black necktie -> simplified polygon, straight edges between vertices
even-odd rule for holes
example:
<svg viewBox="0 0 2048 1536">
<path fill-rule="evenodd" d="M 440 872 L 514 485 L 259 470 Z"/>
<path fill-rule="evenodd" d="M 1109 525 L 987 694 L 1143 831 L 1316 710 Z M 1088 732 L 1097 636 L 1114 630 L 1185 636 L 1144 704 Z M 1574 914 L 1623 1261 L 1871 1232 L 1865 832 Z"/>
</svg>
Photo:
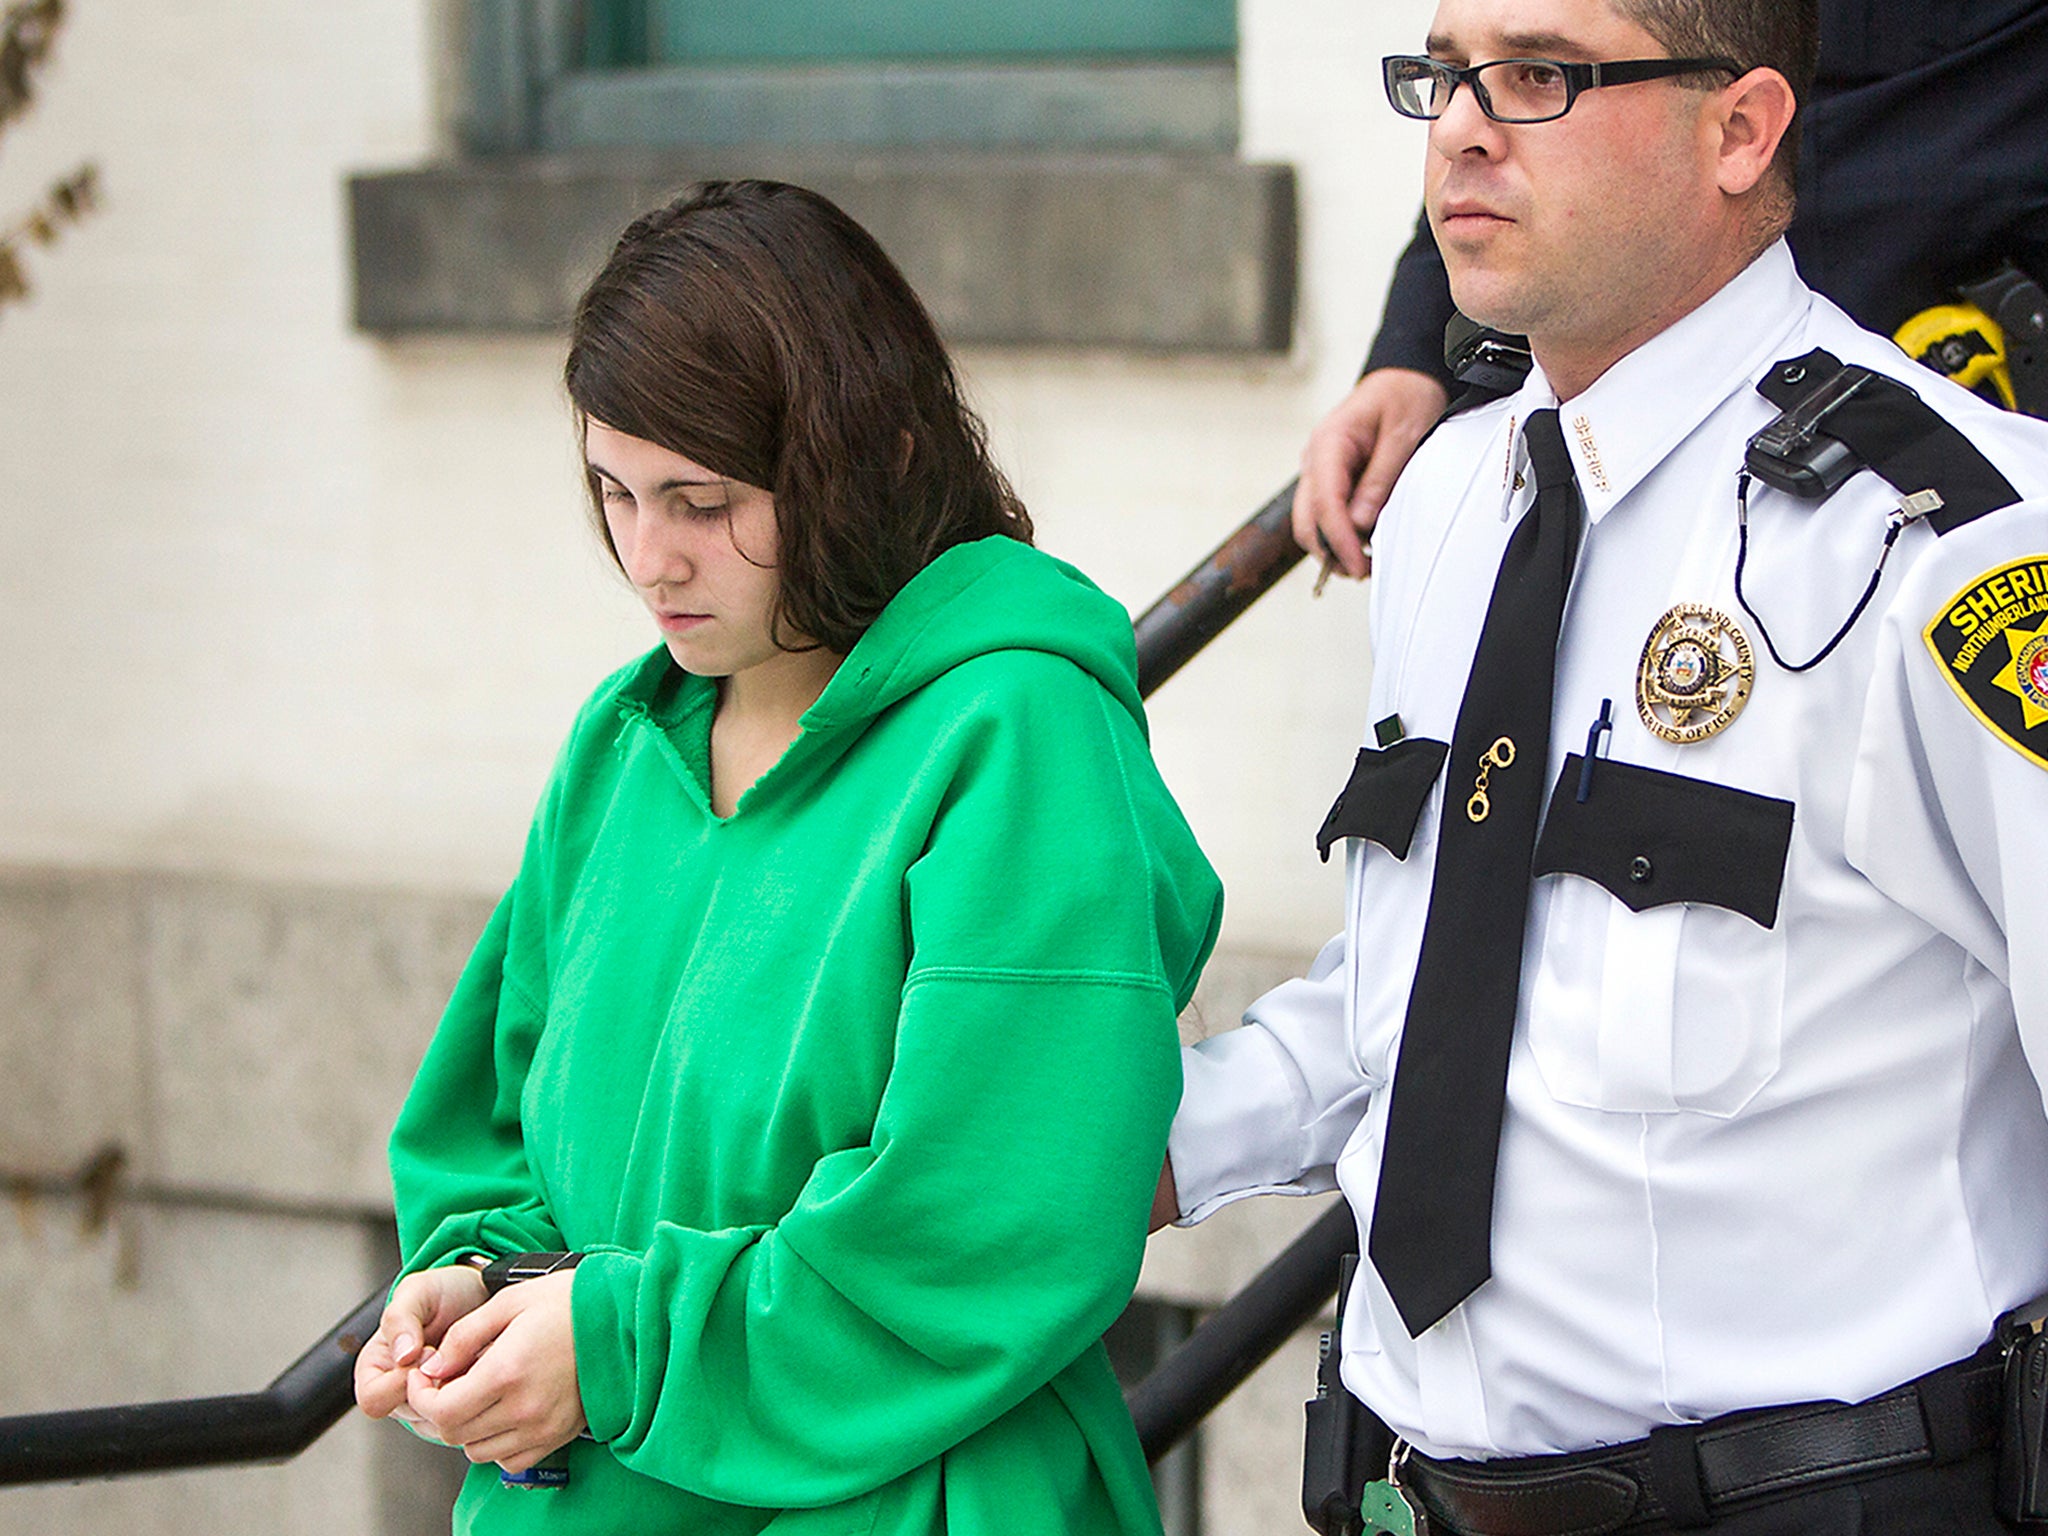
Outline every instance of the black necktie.
<svg viewBox="0 0 2048 1536">
<path fill-rule="evenodd" d="M 1393 1084 L 1369 1253 L 1411 1335 L 1420 1336 L 1488 1278 L 1492 1201 L 1510 1047 L 1517 1006 L 1536 828 L 1545 796 L 1558 629 L 1576 555 L 1581 503 L 1555 410 L 1541 410 L 1524 427 L 1538 498 L 1508 542 L 1491 596 L 1451 743 L 1431 896 Z"/>
</svg>

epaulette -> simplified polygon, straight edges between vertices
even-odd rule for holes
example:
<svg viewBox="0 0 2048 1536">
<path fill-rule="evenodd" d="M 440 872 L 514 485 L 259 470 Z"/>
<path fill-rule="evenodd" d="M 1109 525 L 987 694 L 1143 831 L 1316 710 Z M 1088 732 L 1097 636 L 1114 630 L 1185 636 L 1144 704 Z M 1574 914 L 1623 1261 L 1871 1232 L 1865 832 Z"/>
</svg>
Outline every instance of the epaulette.
<svg viewBox="0 0 2048 1536">
<path fill-rule="evenodd" d="M 1987 513 L 2020 501 L 2020 494 L 1969 440 L 1907 385 L 1859 365 L 1847 365 L 1818 347 L 1801 357 L 1775 363 L 1756 386 L 1759 393 L 1780 409 L 1780 416 L 1749 440 L 1744 465 L 1759 480 L 1796 496 L 1822 502 L 1860 469 L 1871 469 L 1908 499 L 1933 507 L 1925 521 L 1945 535 Z"/>
</svg>

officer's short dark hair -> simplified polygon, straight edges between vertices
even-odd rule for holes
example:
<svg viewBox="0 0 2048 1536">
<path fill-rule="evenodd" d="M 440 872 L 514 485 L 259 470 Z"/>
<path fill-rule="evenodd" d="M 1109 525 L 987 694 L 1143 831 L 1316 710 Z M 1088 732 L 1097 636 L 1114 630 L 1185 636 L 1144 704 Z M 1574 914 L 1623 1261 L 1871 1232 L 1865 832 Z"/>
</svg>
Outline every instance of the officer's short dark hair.
<svg viewBox="0 0 2048 1536">
<path fill-rule="evenodd" d="M 1791 85 L 1802 113 L 1816 72 L 1819 33 L 1818 0 L 1614 0 L 1615 9 L 1648 31 L 1674 57 L 1726 56 L 1748 69 L 1770 67 L 1782 74 Z M 1788 219 L 1790 195 L 1795 189 L 1801 116 L 1795 115 L 1773 160 L 1772 171 L 1787 192 Z M 1707 84 L 1725 83 L 1717 76 Z"/>
</svg>

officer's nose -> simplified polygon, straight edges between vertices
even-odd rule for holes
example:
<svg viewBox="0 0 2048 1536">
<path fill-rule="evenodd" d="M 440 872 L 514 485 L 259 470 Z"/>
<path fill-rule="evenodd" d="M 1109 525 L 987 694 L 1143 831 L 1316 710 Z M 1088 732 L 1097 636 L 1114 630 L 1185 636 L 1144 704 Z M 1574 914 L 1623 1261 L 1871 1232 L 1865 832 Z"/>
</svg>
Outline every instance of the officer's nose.
<svg viewBox="0 0 2048 1536">
<path fill-rule="evenodd" d="M 1461 81 L 1454 91 L 1440 116 L 1430 122 L 1429 129 L 1430 146 L 1435 152 L 1454 159 L 1465 153 L 1476 152 L 1496 157 L 1503 145 L 1502 126 L 1486 115 L 1480 103 L 1477 84 L 1471 81 Z"/>
</svg>

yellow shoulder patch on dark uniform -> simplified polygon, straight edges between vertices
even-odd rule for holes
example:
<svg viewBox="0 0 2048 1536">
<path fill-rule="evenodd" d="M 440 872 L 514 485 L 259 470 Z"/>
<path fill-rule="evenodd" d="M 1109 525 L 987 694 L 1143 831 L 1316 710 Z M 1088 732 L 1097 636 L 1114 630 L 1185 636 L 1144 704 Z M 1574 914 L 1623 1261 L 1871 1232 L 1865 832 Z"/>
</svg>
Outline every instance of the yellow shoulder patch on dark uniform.
<svg viewBox="0 0 2048 1536">
<path fill-rule="evenodd" d="M 1983 574 L 1955 595 L 1926 627 L 1923 638 L 1946 677 L 1972 712 L 1995 734 L 2038 765 L 2048 769 L 2048 554 L 2015 561 Z"/>
</svg>

